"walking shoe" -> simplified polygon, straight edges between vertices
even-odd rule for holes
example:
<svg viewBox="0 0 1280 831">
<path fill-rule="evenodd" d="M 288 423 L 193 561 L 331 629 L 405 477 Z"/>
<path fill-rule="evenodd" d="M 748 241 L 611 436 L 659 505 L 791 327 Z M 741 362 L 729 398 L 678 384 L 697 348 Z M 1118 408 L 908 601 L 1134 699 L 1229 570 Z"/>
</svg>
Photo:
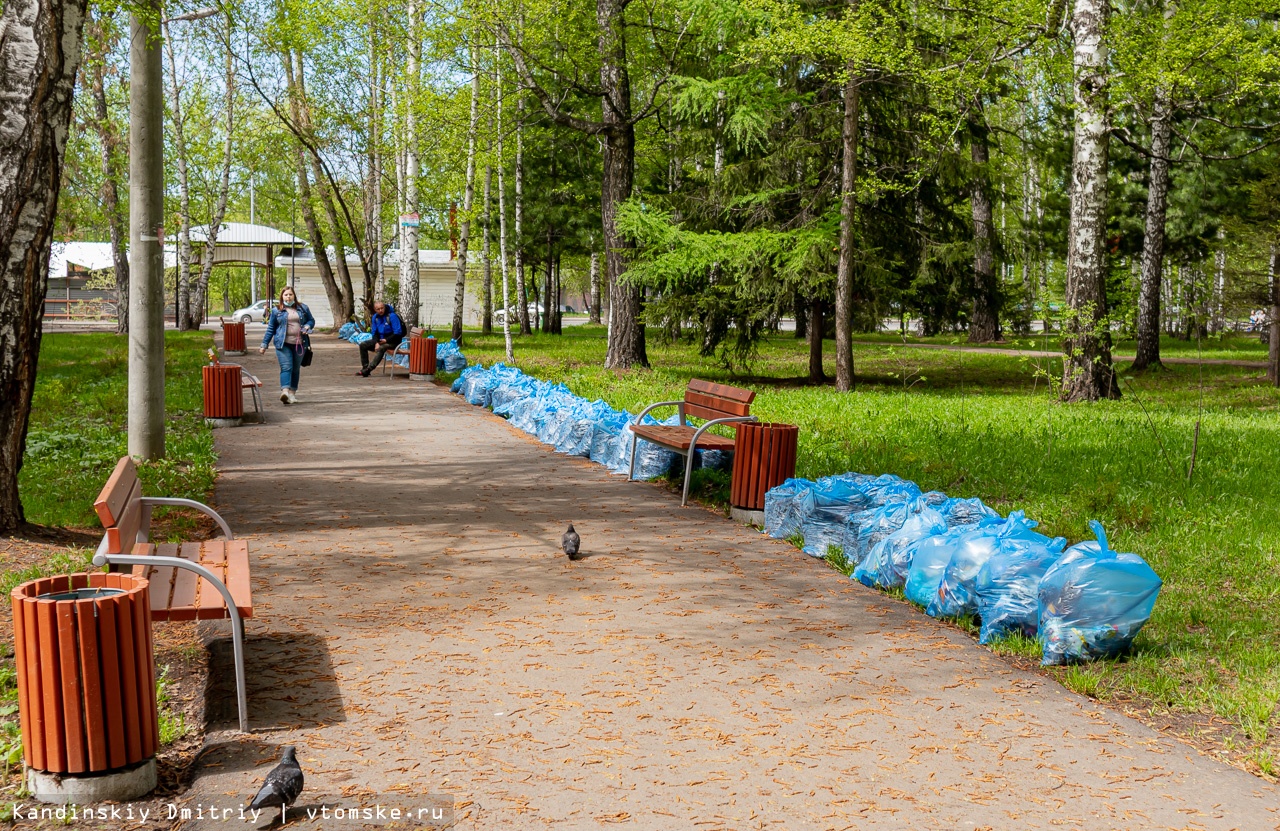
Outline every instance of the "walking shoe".
<svg viewBox="0 0 1280 831">
<path fill-rule="evenodd" d="M 281 388 L 280 398 L 281 402 L 287 405 L 291 403 L 290 398 L 290 394 L 288 388 Z"/>
<path fill-rule="evenodd" d="M 296 395 L 294 390 L 290 389 L 288 391 L 288 403 L 293 404 L 297 403 Z"/>
</svg>

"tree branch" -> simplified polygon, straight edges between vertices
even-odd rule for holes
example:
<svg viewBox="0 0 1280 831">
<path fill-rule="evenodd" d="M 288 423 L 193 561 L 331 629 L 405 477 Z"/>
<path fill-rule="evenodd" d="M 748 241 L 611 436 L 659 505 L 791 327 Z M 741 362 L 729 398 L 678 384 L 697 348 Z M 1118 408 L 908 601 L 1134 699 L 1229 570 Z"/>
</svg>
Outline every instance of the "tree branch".
<svg viewBox="0 0 1280 831">
<path fill-rule="evenodd" d="M 497 33 L 504 49 L 512 59 L 521 80 L 537 97 L 550 118 L 557 124 L 591 135 L 607 134 L 611 129 L 602 122 L 591 121 L 562 111 L 558 103 L 552 97 L 534 78 L 530 72 L 521 51 L 512 44 L 505 24 L 499 23 L 497 27 Z"/>
</svg>

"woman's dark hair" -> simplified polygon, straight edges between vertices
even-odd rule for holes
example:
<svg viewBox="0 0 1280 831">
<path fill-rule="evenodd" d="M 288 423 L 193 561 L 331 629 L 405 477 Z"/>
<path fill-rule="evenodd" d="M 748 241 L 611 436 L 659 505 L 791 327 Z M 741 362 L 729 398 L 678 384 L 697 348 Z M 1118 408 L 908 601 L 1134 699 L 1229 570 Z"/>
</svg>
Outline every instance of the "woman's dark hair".
<svg viewBox="0 0 1280 831">
<path fill-rule="evenodd" d="M 300 303 L 296 289 L 292 286 L 285 285 L 281 290 L 277 303 L 277 310 L 283 311 L 285 307 L 283 300 L 283 295 L 286 290 L 294 292 L 295 302 L 295 306 Z"/>
</svg>

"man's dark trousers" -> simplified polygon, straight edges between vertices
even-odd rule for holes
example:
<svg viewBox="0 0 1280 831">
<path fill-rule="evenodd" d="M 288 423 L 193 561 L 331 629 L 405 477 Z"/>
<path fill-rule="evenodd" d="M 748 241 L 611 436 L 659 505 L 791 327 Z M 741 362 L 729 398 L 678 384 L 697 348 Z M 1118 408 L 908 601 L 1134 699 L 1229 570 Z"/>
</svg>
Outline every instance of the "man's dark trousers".
<svg viewBox="0 0 1280 831">
<path fill-rule="evenodd" d="M 366 375 L 370 373 L 379 366 L 387 352 L 395 349 L 400 342 L 402 338 L 398 337 L 387 338 L 385 343 L 380 344 L 370 339 L 359 344 L 361 354 L 362 370 Z M 370 362 L 370 351 L 377 352 Z"/>
</svg>

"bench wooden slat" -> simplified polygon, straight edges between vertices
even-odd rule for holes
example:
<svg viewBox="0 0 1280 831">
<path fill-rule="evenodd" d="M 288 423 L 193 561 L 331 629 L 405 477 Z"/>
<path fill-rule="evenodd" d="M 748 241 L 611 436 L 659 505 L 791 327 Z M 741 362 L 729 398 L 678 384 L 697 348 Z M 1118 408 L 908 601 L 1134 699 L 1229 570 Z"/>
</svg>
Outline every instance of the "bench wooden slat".
<svg viewBox="0 0 1280 831">
<path fill-rule="evenodd" d="M 131 493 L 131 498 L 122 506 L 120 519 L 107 527 L 109 553 L 120 554 L 130 554 L 134 548 L 142 522 L 141 483 L 135 479 Z"/>
<path fill-rule="evenodd" d="M 150 605 L 153 619 L 167 619 L 167 610 L 170 605 L 174 585 L 175 569 L 171 567 L 158 567 L 146 565 L 138 565 L 134 567 L 133 576 L 148 579 L 150 583 Z M 180 557 L 180 548 L 178 544 L 166 543 L 161 545 L 141 544 L 135 547 L 135 554 L 142 556 L 154 554 L 158 556 Z"/>
<path fill-rule="evenodd" d="M 750 414 L 750 404 L 734 400 L 708 395 L 690 390 L 685 393 L 685 406 L 687 415 L 691 405 L 719 413 L 715 418 L 730 416 L 745 416 Z"/>
<path fill-rule="evenodd" d="M 174 587 L 167 618 L 172 621 L 197 620 L 196 598 L 198 587 L 199 576 L 188 569 L 176 569 Z M 182 543 L 180 557 L 195 562 L 199 562 L 200 554 L 200 543 Z"/>
<path fill-rule="evenodd" d="M 227 569 L 227 577 L 226 584 L 242 617 L 252 617 L 253 612 L 251 594 L 248 543 L 243 540 L 225 541 Z"/>
<path fill-rule="evenodd" d="M 749 404 L 754 400 L 756 393 L 750 390 L 698 379 L 689 379 L 688 389 L 692 391 L 747 404 Z"/>
<path fill-rule="evenodd" d="M 207 579 L 201 578 L 199 584 L 197 610 L 197 618 L 203 620 L 225 618 L 225 602 L 220 592 Z M 226 564 L 226 547 L 223 540 L 202 542 L 200 564 L 209 570 L 225 585 L 227 581 Z"/>
<path fill-rule="evenodd" d="M 687 426 L 671 425 L 638 425 L 632 427 L 637 437 L 665 446 L 678 448 L 682 451 L 687 451 L 691 443 L 695 429 Z M 734 449 L 734 439 L 723 437 L 706 431 L 699 438 L 698 449 L 730 450 Z"/>
<path fill-rule="evenodd" d="M 241 385 L 242 389 L 254 387 L 261 387 L 262 383 L 260 379 L 253 375 L 246 373 L 242 373 L 241 378 Z"/>
<path fill-rule="evenodd" d="M 119 460 L 112 473 L 94 503 L 95 510 L 104 528 L 117 525 L 138 483 L 137 470 L 131 457 L 125 456 Z"/>
</svg>

